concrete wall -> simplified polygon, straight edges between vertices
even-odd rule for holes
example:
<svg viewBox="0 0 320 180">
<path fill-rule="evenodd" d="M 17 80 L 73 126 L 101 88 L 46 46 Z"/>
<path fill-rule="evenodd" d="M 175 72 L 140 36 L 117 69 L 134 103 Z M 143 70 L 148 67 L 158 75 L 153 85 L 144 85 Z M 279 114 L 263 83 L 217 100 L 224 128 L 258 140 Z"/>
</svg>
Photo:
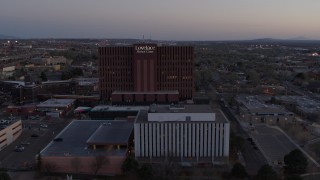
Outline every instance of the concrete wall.
<svg viewBox="0 0 320 180">
<path fill-rule="evenodd" d="M 93 174 L 94 174 L 93 164 L 96 162 L 96 158 L 93 156 L 80 157 L 74 156 L 76 157 L 68 156 L 51 156 L 47 157 L 43 156 L 42 158 L 43 166 L 44 170 L 47 169 L 52 172 L 67 173 Z M 110 157 L 106 157 L 108 162 L 104 165 L 100 169 L 97 174 L 102 175 L 112 175 L 119 174 L 123 173 L 121 167 L 126 157 L 118 156 L 112 156 Z"/>
</svg>

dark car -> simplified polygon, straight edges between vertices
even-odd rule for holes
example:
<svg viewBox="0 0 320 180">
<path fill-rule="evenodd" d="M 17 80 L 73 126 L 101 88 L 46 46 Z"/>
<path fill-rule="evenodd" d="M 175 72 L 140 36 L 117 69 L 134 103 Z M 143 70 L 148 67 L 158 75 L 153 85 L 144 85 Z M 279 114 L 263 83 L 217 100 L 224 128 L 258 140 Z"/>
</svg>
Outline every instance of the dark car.
<svg viewBox="0 0 320 180">
<path fill-rule="evenodd" d="M 32 134 L 31 137 L 39 137 L 39 135 L 37 134 Z"/>
<path fill-rule="evenodd" d="M 63 141 L 63 138 L 56 138 L 52 141 L 59 142 Z"/>
</svg>

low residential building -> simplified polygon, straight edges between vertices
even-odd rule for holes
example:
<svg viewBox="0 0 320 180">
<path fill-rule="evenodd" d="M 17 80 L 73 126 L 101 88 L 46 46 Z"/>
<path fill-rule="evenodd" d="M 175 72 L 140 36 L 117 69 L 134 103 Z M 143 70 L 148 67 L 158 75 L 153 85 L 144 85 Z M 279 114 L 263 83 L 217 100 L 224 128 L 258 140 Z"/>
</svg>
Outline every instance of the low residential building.
<svg viewBox="0 0 320 180">
<path fill-rule="evenodd" d="M 73 99 L 49 99 L 46 101 L 41 103 L 36 106 L 38 111 L 45 113 L 47 116 L 56 117 L 62 117 L 68 114 L 74 107 L 75 100 Z"/>
<path fill-rule="evenodd" d="M 21 134 L 22 132 L 22 125 L 21 120 L 17 120 L 13 121 L 9 120 L 1 120 L 0 123 L 0 150 L 4 149 L 7 146 L 17 139 Z"/>
<path fill-rule="evenodd" d="M 65 57 L 61 56 L 52 56 L 54 57 L 45 58 L 45 65 L 52 65 L 63 64 L 63 65 L 67 63 L 67 59 Z"/>
<path fill-rule="evenodd" d="M 309 82 L 308 86 L 307 87 L 310 91 L 316 93 L 320 93 L 320 81 L 316 81 L 312 82 Z"/>
<path fill-rule="evenodd" d="M 77 95 L 90 96 L 95 95 L 99 98 L 98 91 L 98 78 L 75 78 L 73 79 L 57 81 L 36 82 L 30 81 L 0 81 L 0 91 L 6 92 L 10 92 L 12 99 L 16 102 L 24 103 L 29 102 L 35 102 L 39 98 L 47 96 L 62 95 Z"/>
<path fill-rule="evenodd" d="M 6 110 L 6 114 L 8 115 L 19 116 L 24 116 L 35 115 L 37 114 L 35 110 L 36 110 L 36 105 L 34 104 L 25 104 L 27 105 L 17 106 L 7 106 Z"/>
<path fill-rule="evenodd" d="M 282 104 L 288 108 L 301 116 L 306 117 L 314 121 L 316 121 L 320 120 L 320 102 L 314 99 L 312 99 L 306 96 L 276 96 L 275 98 L 278 103 Z"/>
<path fill-rule="evenodd" d="M 289 123 L 294 121 L 294 113 L 288 111 L 283 107 L 279 105 L 271 104 L 267 104 L 262 101 L 261 102 L 257 96 L 238 95 L 235 99 L 237 101 L 240 118 L 243 121 L 254 124 L 261 123 L 271 124 L 271 125 L 279 123 Z"/>
<path fill-rule="evenodd" d="M 97 78 L 74 78 L 73 81 L 74 90 L 74 94 L 81 95 L 86 95 L 99 94 L 98 90 L 99 86 L 99 79 Z"/>
</svg>

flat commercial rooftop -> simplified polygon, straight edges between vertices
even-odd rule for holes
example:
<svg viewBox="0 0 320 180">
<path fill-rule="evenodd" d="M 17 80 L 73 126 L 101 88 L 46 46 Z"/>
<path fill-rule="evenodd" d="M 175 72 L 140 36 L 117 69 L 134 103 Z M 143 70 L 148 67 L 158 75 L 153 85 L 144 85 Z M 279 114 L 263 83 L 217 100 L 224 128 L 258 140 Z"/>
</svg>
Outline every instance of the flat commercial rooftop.
<svg viewBox="0 0 320 180">
<path fill-rule="evenodd" d="M 18 85 L 25 86 L 25 82 L 23 81 L 4 81 L 2 82 L 14 84 Z"/>
<path fill-rule="evenodd" d="M 208 105 L 151 105 L 150 108 L 151 112 L 152 110 L 155 111 L 157 113 L 212 113 L 214 112 L 212 108 Z"/>
<path fill-rule="evenodd" d="M 42 107 L 65 107 L 75 102 L 75 99 L 48 99 L 48 100 L 43 102 L 36 106 L 39 107 L 41 108 Z"/>
<path fill-rule="evenodd" d="M 156 122 L 165 121 L 163 122 L 172 121 L 211 121 L 215 121 L 215 113 L 148 113 L 148 121 L 158 121 Z"/>
<path fill-rule="evenodd" d="M 62 138 L 62 141 L 53 141 L 48 144 L 41 152 L 41 156 L 84 156 L 107 155 L 117 155 L 122 156 L 126 154 L 126 149 L 121 148 L 116 150 L 116 147 L 110 146 L 107 148 L 94 150 L 88 147 L 87 141 L 91 139 L 96 140 L 107 142 L 111 142 L 113 138 L 116 140 L 120 140 L 122 141 L 128 137 L 129 132 L 131 133 L 133 129 L 133 123 L 130 124 L 126 121 L 104 120 L 74 120 L 61 132 L 54 138 Z M 99 127 L 103 126 L 107 123 L 108 129 L 112 131 L 108 133 L 101 132 L 101 130 L 108 130 L 103 128 L 99 129 Z M 122 125 L 125 128 L 119 132 L 115 132 L 115 130 L 111 130 L 113 126 L 117 130 L 121 129 Z M 123 134 L 121 132 L 126 130 L 130 131 Z M 100 137 L 95 137 L 98 135 L 103 135 Z M 105 137 L 106 134 L 109 137 Z"/>
<path fill-rule="evenodd" d="M 176 90 L 172 90 L 174 91 L 157 91 L 151 92 L 147 91 L 143 92 L 129 91 L 115 91 L 111 93 L 113 94 L 177 94 L 178 96 L 179 92 Z"/>
<path fill-rule="evenodd" d="M 150 108 L 148 115 L 148 121 L 158 121 L 156 122 L 165 121 L 171 121 L 175 122 L 180 121 L 215 121 L 216 119 L 216 113 L 214 113 L 213 109 L 208 105 L 151 105 Z"/>
<path fill-rule="evenodd" d="M 320 102 L 314 99 L 312 99 L 306 96 L 276 96 L 276 99 L 283 101 L 292 102 L 290 103 L 296 104 L 299 109 L 307 113 L 319 112 L 320 110 Z"/>
<path fill-rule="evenodd" d="M 209 121 L 216 123 L 225 123 L 229 122 L 225 115 L 223 113 L 220 109 L 211 109 L 211 113 L 190 113 L 192 114 L 197 115 L 193 117 L 196 119 L 192 119 L 192 116 L 190 120 L 190 121 L 187 120 L 186 115 L 187 117 L 189 113 L 178 113 L 176 114 L 184 115 L 184 117 L 185 118 L 181 119 L 182 116 L 178 116 L 181 118 L 176 120 L 172 119 L 173 118 L 176 117 L 174 112 L 170 113 L 148 113 L 148 111 L 146 110 L 141 110 L 138 114 L 136 119 L 136 123 L 150 123 L 167 122 L 192 122 L 190 123 L 199 122 L 211 122 Z M 158 116 L 162 116 L 160 115 L 162 114 L 169 117 L 171 114 L 172 116 L 173 117 L 169 119 L 163 118 L 157 119 L 159 120 L 154 119 L 150 121 L 150 120 L 147 118 L 151 116 L 147 116 L 150 114 L 158 114 Z M 215 119 L 205 119 L 209 117 L 214 118 L 215 115 Z M 210 114 L 212 115 L 207 115 Z"/>
<path fill-rule="evenodd" d="M 265 103 L 260 101 L 261 97 L 255 96 L 242 95 L 238 95 L 236 98 L 236 100 L 240 103 L 248 110 L 252 113 L 291 113 L 281 106 L 273 104 L 265 104 Z"/>
<path fill-rule="evenodd" d="M 87 141 L 87 144 L 94 145 L 127 145 L 131 134 L 132 134 L 133 127 L 133 123 L 132 122 L 124 121 L 110 121 L 112 122 L 104 123 L 97 128 L 97 129 L 90 137 Z"/>
</svg>

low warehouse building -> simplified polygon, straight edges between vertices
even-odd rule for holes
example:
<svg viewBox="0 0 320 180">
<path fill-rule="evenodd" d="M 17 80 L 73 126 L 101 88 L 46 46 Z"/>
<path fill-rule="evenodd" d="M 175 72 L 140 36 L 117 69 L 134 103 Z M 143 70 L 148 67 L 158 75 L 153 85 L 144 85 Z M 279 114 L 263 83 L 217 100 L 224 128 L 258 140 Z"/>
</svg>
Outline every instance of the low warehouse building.
<svg viewBox="0 0 320 180">
<path fill-rule="evenodd" d="M 131 152 L 130 147 L 132 145 L 133 133 L 132 135 L 133 127 L 133 123 L 123 120 L 124 121 L 94 120 L 75 120 L 70 123 L 61 133 L 40 152 L 44 168 L 51 167 L 50 172 L 69 173 L 91 174 L 108 175 L 122 174 L 121 167 L 128 154 Z"/>
</svg>

